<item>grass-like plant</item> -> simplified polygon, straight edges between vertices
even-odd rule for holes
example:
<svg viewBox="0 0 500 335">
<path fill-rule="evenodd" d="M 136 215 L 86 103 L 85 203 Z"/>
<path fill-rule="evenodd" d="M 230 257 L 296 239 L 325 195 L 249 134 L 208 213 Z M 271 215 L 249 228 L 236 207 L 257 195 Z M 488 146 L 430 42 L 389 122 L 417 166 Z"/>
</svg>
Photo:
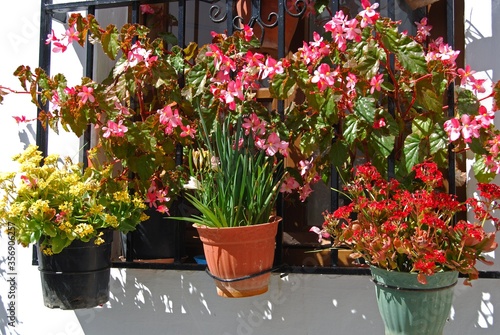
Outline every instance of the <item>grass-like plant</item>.
<svg viewBox="0 0 500 335">
<path fill-rule="evenodd" d="M 190 167 L 195 194 L 188 193 L 186 197 L 201 214 L 185 219 L 195 223 L 211 227 L 233 227 L 250 225 L 268 222 L 274 207 L 283 176 L 280 176 L 281 161 L 274 156 L 268 146 L 262 144 L 263 128 L 259 128 L 256 132 L 250 129 L 250 117 L 245 119 L 245 124 L 240 116 L 235 125 L 228 119 L 214 124 L 214 130 L 212 134 L 208 134 L 205 123 L 205 143 L 208 150 L 203 152 L 193 151 L 190 158 L 191 162 Z"/>
</svg>

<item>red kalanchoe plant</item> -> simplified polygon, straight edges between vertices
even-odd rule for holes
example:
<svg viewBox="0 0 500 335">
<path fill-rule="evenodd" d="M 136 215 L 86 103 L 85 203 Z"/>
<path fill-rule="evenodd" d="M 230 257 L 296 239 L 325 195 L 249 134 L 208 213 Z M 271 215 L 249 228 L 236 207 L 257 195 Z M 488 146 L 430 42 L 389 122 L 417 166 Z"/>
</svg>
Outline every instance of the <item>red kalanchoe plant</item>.
<svg viewBox="0 0 500 335">
<path fill-rule="evenodd" d="M 368 163 L 357 167 L 352 181 L 345 186 L 345 193 L 351 199 L 351 203 L 333 212 L 324 214 L 325 221 L 322 230 L 318 231 L 319 235 L 329 234 L 334 237 L 334 246 L 346 245 L 354 249 L 353 257 L 365 259 L 371 265 L 390 270 L 418 273 L 418 279 L 421 283 L 426 284 L 426 277 L 442 271 L 458 271 L 467 275 L 466 284 L 471 280 L 478 279 L 477 260 L 489 264 L 482 253 L 496 250 L 495 233 L 487 233 L 483 228 L 485 221 L 492 219 L 490 211 L 499 209 L 500 187 L 493 184 L 479 184 L 480 197 L 460 203 L 455 196 L 439 190 L 443 185 L 443 177 L 435 163 L 425 162 L 414 166 L 413 171 L 415 180 L 410 189 L 406 188 L 395 179 L 385 180 L 374 166 Z M 473 223 L 462 220 L 454 224 L 454 217 L 458 212 L 466 210 L 468 205 L 474 211 L 477 221 Z M 497 220 L 493 219 L 498 231 L 500 227 Z"/>
</svg>

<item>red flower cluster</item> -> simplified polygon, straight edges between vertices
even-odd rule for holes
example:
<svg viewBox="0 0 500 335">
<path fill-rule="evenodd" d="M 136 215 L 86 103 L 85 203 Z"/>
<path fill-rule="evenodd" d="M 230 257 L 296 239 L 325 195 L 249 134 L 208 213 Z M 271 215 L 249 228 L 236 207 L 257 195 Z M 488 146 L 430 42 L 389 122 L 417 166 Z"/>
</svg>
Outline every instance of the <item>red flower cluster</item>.
<svg viewBox="0 0 500 335">
<path fill-rule="evenodd" d="M 344 189 L 351 201 L 349 205 L 341 207 L 333 213 L 324 213 L 325 220 L 322 231 L 316 231 L 323 236 L 334 236 L 334 246 L 346 245 L 352 248 L 356 257 L 362 257 L 370 264 L 391 270 L 406 272 L 417 272 L 420 283 L 426 283 L 426 277 L 437 272 L 455 270 L 467 275 L 466 283 L 479 276 L 475 265 L 478 260 L 488 263 L 482 253 L 496 250 L 495 233 L 488 233 L 482 228 L 486 220 L 491 220 L 500 229 L 499 220 L 492 217 L 491 212 L 499 209 L 500 187 L 493 184 L 480 184 L 478 189 L 480 193 L 479 198 L 460 203 L 455 196 L 438 190 L 443 184 L 443 177 L 435 163 L 425 162 L 414 167 L 414 183 L 405 186 L 394 179 L 385 180 L 373 165 L 367 164 L 357 167 L 352 181 Z M 477 223 L 462 221 L 453 224 L 456 213 L 467 210 L 467 204 L 474 211 Z"/>
</svg>

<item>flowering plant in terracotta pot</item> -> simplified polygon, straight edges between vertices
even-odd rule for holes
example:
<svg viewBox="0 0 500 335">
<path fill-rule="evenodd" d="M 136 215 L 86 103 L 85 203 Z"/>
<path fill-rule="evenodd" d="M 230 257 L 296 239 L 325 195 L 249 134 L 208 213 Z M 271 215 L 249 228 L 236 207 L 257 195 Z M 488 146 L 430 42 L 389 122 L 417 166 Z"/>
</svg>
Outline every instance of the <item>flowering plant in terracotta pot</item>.
<svg viewBox="0 0 500 335">
<path fill-rule="evenodd" d="M 196 222 L 209 226 L 221 227 L 249 225 L 267 222 L 272 211 L 283 179 L 283 171 L 279 174 L 282 158 L 288 156 L 288 142 L 282 139 L 288 135 L 285 125 L 276 111 L 270 110 L 255 98 L 262 81 L 272 79 L 276 73 L 283 71 L 282 64 L 271 57 L 249 50 L 260 43 L 252 34 L 252 29 L 247 27 L 245 31 L 237 32 L 231 36 L 213 33 L 214 42 L 200 49 L 192 67 L 186 73 L 186 85 L 183 90 L 184 97 L 191 102 L 198 116 L 199 149 L 190 151 L 191 183 L 193 195 L 188 194 L 189 198 L 203 215 Z"/>
<path fill-rule="evenodd" d="M 138 194 L 130 194 L 126 181 L 117 182 L 112 179 L 112 170 L 89 168 L 82 172 L 82 165 L 72 163 L 70 159 L 66 157 L 61 164 L 58 155 L 53 154 L 44 158 L 36 146 L 31 145 L 22 153 L 14 157 L 14 161 L 19 163 L 19 172 L 3 172 L 0 176 L 0 189 L 2 193 L 0 200 L 0 225 L 14 228 L 16 240 L 24 246 L 41 241 L 42 253 L 49 255 L 58 254 L 75 240 L 87 242 L 94 238 L 96 244 L 103 243 L 103 230 L 108 228 L 124 232 L 133 230 L 138 223 L 147 218 L 143 213 L 146 206 Z"/>
</svg>

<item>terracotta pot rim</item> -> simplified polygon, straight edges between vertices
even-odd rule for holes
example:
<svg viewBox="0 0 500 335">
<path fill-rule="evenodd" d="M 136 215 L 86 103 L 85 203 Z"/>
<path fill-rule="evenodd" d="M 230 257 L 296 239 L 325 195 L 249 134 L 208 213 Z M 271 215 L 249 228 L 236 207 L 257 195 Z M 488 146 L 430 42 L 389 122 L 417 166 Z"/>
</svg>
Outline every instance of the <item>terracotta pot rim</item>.
<svg viewBox="0 0 500 335">
<path fill-rule="evenodd" d="M 282 217 L 276 216 L 272 216 L 269 218 L 269 222 L 243 226 L 231 227 L 212 227 L 195 223 L 192 226 L 195 228 L 200 229 L 215 230 L 219 230 L 240 229 L 244 229 L 253 226 L 259 226 L 272 225 L 282 220 Z"/>
</svg>

